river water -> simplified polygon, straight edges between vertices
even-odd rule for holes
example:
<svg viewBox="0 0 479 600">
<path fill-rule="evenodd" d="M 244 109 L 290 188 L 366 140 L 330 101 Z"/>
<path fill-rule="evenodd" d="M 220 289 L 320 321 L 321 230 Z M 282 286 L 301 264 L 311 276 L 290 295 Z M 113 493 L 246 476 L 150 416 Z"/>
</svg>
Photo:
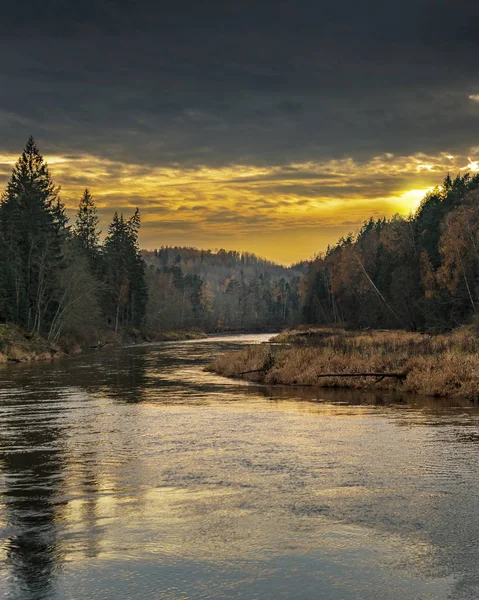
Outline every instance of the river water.
<svg viewBox="0 0 479 600">
<path fill-rule="evenodd" d="M 370 393 L 258 386 L 230 380 L 202 371 L 214 354 L 252 342 L 267 341 L 268 335 L 213 337 L 206 340 L 132 346 L 48 363 L 1 366 L 0 378 L 0 597 L 22 600 L 59 599 L 158 599 L 162 600 L 213 599 L 315 599 L 336 600 L 479 599 L 479 412 L 475 405 L 417 398 L 413 400 Z"/>
</svg>

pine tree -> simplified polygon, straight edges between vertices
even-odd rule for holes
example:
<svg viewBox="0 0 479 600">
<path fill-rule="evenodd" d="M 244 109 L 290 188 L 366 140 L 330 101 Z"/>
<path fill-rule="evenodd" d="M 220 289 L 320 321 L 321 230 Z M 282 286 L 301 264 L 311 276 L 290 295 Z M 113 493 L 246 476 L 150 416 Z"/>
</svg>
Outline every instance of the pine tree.
<svg viewBox="0 0 479 600">
<path fill-rule="evenodd" d="M 138 327 L 143 324 L 146 312 L 148 294 L 145 271 L 146 267 L 140 251 L 138 236 L 140 227 L 140 215 L 139 210 L 137 207 L 134 214 L 128 221 L 127 226 L 130 246 L 129 261 L 129 269 L 131 278 L 130 297 L 130 314 L 129 316 L 131 325 Z"/>
<path fill-rule="evenodd" d="M 115 213 L 112 223 L 110 224 L 104 247 L 106 286 L 104 297 L 104 311 L 108 324 L 114 326 L 116 333 L 120 326 L 140 326 L 143 322 L 145 315 L 147 299 L 147 289 L 145 275 L 145 265 L 140 252 L 138 241 L 138 233 L 140 225 L 140 218 L 138 208 L 135 213 L 130 219 L 126 220 L 122 214 Z"/>
<path fill-rule="evenodd" d="M 14 167 L 0 205 L 0 235 L 2 239 L 2 260 L 7 265 L 3 273 L 5 289 L 3 294 L 4 318 L 24 326 L 36 333 L 47 330 L 49 322 L 56 310 L 56 304 L 60 291 L 58 287 L 58 274 L 65 265 L 62 249 L 67 233 L 67 219 L 63 205 L 58 197 L 59 189 L 54 186 L 46 164 L 35 143 L 34 138 L 30 137 L 21 156 Z"/>
<path fill-rule="evenodd" d="M 85 189 L 80 202 L 73 231 L 75 238 L 86 255 L 91 269 L 93 273 L 97 273 L 99 269 L 100 243 L 100 237 L 101 231 L 98 230 L 99 219 L 97 215 L 97 210 L 92 197 L 88 189 Z"/>
</svg>

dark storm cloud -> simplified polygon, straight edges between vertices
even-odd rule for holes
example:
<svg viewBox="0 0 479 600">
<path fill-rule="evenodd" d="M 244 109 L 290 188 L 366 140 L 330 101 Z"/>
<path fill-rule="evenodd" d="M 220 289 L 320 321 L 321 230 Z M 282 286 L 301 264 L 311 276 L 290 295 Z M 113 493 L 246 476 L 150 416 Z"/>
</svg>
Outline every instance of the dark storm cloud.
<svg viewBox="0 0 479 600">
<path fill-rule="evenodd" d="M 45 153 L 90 153 L 130 162 L 166 165 L 282 164 L 347 156 L 360 160 L 385 152 L 410 155 L 415 152 L 462 151 L 478 143 L 479 105 L 467 96 L 479 92 L 477 19 L 479 15 L 479 3 L 467 1 L 408 0 L 400 3 L 347 1 L 334 3 L 265 1 L 160 3 L 156 2 L 68 2 L 52 1 L 11 3 L 4 7 L 0 27 L 1 74 L 0 79 L 0 145 L 5 149 L 17 153 L 29 133 L 36 135 Z"/>
</svg>

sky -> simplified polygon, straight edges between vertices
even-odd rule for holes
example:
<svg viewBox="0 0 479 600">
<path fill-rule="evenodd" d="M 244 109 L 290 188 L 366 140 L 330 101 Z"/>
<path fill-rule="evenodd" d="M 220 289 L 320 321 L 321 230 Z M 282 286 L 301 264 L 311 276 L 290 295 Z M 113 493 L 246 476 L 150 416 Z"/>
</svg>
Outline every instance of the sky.
<svg viewBox="0 0 479 600">
<path fill-rule="evenodd" d="M 447 175 L 479 170 L 479 2 L 468 0 L 337 1 L 199 0 L 167 2 L 112 0 L 92 1 L 29 0 L 3 5 L 0 26 L 0 184 L 2 188 L 29 135 L 34 136 L 72 216 L 83 189 L 88 187 L 96 200 L 104 232 L 115 209 L 130 215 L 138 205 L 142 217 L 141 246 L 152 249 L 166 244 L 246 250 L 286 264 L 311 257 L 350 231 L 355 232 L 366 218 L 413 212 L 424 195 Z"/>
</svg>

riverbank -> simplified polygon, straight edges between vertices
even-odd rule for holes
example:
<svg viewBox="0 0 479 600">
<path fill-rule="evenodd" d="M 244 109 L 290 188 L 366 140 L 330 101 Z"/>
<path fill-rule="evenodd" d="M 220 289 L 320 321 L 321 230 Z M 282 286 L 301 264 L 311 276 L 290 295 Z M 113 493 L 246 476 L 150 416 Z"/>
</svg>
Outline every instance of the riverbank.
<svg viewBox="0 0 479 600">
<path fill-rule="evenodd" d="M 125 343 L 135 343 L 163 341 L 174 341 L 200 339 L 208 336 L 202 329 L 179 330 L 155 332 L 133 330 L 133 331 L 116 333 L 109 331 L 100 331 L 94 338 L 100 341 L 92 345 L 68 338 L 62 339 L 55 345 L 38 335 L 30 335 L 19 327 L 11 324 L 0 324 L 0 363 L 11 362 L 22 362 L 50 360 L 65 356 L 76 355 L 86 350 L 113 347 L 118 347 Z"/>
<path fill-rule="evenodd" d="M 56 345 L 50 343 L 39 336 L 30 335 L 26 333 L 18 326 L 7 324 L 0 324 L 0 363 L 7 362 L 23 362 L 39 360 L 50 360 L 65 354 L 62 349 Z"/>
<path fill-rule="evenodd" d="M 149 333 L 145 334 L 145 341 L 149 342 L 166 341 L 179 341 L 186 340 L 203 339 L 207 337 L 207 334 L 204 330 L 192 328 L 193 329 L 181 330 L 177 330 Z"/>
<path fill-rule="evenodd" d="M 299 331 L 286 331 L 272 339 L 271 343 L 251 346 L 218 356 L 209 366 L 209 370 L 228 377 L 239 377 L 259 383 L 327 387 L 393 389 L 431 396 L 448 396 L 479 400 L 479 337 L 476 332 L 468 328 L 442 335 L 434 335 L 396 331 L 366 331 L 356 332 L 333 328 L 329 329 L 312 328 Z"/>
</svg>

